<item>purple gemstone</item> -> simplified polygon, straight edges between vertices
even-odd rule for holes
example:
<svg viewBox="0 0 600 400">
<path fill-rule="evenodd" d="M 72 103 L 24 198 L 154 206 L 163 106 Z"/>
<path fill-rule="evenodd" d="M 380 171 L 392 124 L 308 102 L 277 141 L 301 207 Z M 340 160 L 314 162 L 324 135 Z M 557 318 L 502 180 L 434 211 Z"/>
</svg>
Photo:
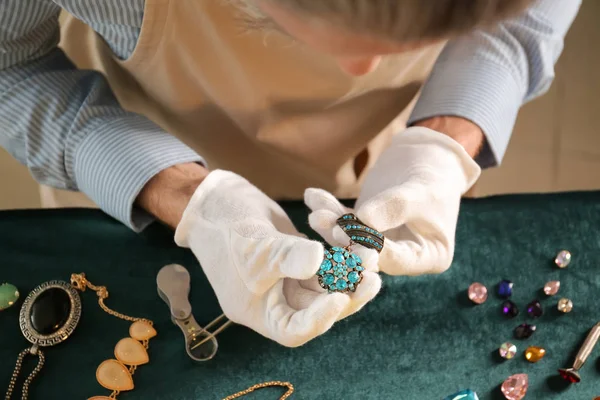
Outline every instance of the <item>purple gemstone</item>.
<svg viewBox="0 0 600 400">
<path fill-rule="evenodd" d="M 504 315 L 510 318 L 512 318 L 518 315 L 519 313 L 518 306 L 517 308 L 516 304 L 509 300 L 507 300 L 502 303 L 502 311 Z"/>
<path fill-rule="evenodd" d="M 536 325 L 530 325 L 525 323 L 516 327 L 514 331 L 514 334 L 517 339 L 526 339 L 532 336 L 536 329 Z"/>
<path fill-rule="evenodd" d="M 498 295 L 502 298 L 507 298 L 511 296 L 512 294 L 513 283 L 511 281 L 507 280 L 502 280 L 498 285 L 497 291 Z"/>
<path fill-rule="evenodd" d="M 543 310 L 541 305 L 539 301 L 535 300 L 533 301 L 527 305 L 527 313 L 533 318 L 537 318 L 542 316 L 543 314 Z"/>
</svg>

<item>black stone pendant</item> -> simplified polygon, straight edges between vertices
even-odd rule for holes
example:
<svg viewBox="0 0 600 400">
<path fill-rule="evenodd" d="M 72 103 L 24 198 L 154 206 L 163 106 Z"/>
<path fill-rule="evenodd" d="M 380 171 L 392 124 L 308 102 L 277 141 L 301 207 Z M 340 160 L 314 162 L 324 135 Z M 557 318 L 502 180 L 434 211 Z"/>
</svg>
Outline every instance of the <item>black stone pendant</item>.
<svg viewBox="0 0 600 400">
<path fill-rule="evenodd" d="M 60 288 L 50 288 L 41 293 L 32 304 L 30 318 L 33 328 L 39 333 L 43 335 L 48 335 L 54 333 L 64 326 L 69 316 L 71 308 L 71 302 L 67 292 Z"/>
<path fill-rule="evenodd" d="M 542 316 L 543 314 L 543 310 L 541 304 L 538 300 L 533 301 L 527 305 L 527 311 L 529 315 L 533 318 L 537 318 Z"/>
<path fill-rule="evenodd" d="M 69 283 L 62 281 L 50 281 L 44 283 L 32 290 L 24 301 L 20 313 L 19 321 L 24 337 L 33 344 L 41 347 L 52 346 L 64 341 L 72 334 L 79 321 L 81 313 L 81 301 L 78 293 Z"/>
<path fill-rule="evenodd" d="M 520 325 L 515 328 L 514 333 L 515 338 L 520 339 L 526 339 L 532 336 L 536 329 L 536 325 L 530 325 L 525 323 Z"/>
</svg>

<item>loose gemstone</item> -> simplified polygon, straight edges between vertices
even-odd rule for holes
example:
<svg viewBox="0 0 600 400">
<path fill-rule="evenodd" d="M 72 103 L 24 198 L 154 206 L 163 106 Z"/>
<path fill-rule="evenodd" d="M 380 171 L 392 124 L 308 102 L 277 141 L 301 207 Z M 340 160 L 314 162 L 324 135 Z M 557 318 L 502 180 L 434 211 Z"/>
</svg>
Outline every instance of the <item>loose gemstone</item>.
<svg viewBox="0 0 600 400">
<path fill-rule="evenodd" d="M 357 271 L 353 271 L 348 274 L 348 280 L 352 283 L 356 283 L 360 280 L 360 276 Z"/>
<path fill-rule="evenodd" d="M 482 284 L 478 282 L 474 282 L 469 286 L 468 291 L 468 296 L 471 301 L 476 304 L 482 304 L 487 300 L 488 296 L 488 292 L 486 287 Z"/>
<path fill-rule="evenodd" d="M 530 346 L 526 349 L 525 354 L 525 356 L 526 360 L 532 363 L 535 363 L 539 361 L 545 356 L 546 352 L 547 351 L 543 348 L 535 346 Z"/>
<path fill-rule="evenodd" d="M 333 256 L 333 260 L 339 263 L 343 262 L 344 260 L 344 256 L 342 252 L 335 252 Z"/>
<path fill-rule="evenodd" d="M 5 284 L 0 285 L 0 311 L 8 308 L 15 304 L 18 299 L 20 295 L 18 289 L 14 285 L 7 283 L 3 283 Z"/>
<path fill-rule="evenodd" d="M 517 347 L 513 344 L 509 342 L 505 342 L 500 346 L 499 351 L 500 356 L 505 359 L 511 359 L 516 355 L 517 351 Z"/>
<path fill-rule="evenodd" d="M 543 310 L 541 304 L 538 300 L 533 301 L 527 305 L 527 313 L 533 318 L 537 318 L 542 316 L 543 314 Z"/>
<path fill-rule="evenodd" d="M 566 298 L 561 298 L 563 299 L 560 299 L 557 306 L 558 310 L 564 313 L 567 313 L 571 311 L 573 307 L 573 304 L 571 300 Z"/>
<path fill-rule="evenodd" d="M 560 268 L 565 268 L 570 264 L 571 260 L 571 254 L 570 252 L 566 250 L 561 250 L 557 255 L 555 259 L 555 264 Z"/>
<path fill-rule="evenodd" d="M 334 283 L 335 279 L 334 275 L 330 274 L 328 274 L 323 277 L 323 283 L 324 281 L 325 285 L 329 285 L 328 286 Z"/>
<path fill-rule="evenodd" d="M 504 315 L 510 318 L 512 318 L 518 315 L 519 313 L 518 306 L 517 308 L 516 304 L 509 300 L 507 300 L 502 303 L 502 311 Z"/>
<path fill-rule="evenodd" d="M 507 400 L 520 400 L 524 398 L 527 392 L 528 388 L 528 378 L 527 374 L 516 374 L 509 377 L 505 380 L 501 386 L 501 390 L 503 394 Z"/>
<path fill-rule="evenodd" d="M 551 296 L 555 295 L 558 293 L 560 286 L 560 281 L 550 281 L 545 284 L 543 291 L 544 290 L 545 295 Z"/>
<path fill-rule="evenodd" d="M 351 257 L 346 260 L 346 266 L 351 268 L 355 268 L 357 264 L 355 260 Z"/>
<path fill-rule="evenodd" d="M 532 336 L 536 329 L 536 325 L 530 325 L 525 323 L 516 327 L 514 331 L 514 334 L 517 339 L 526 339 Z"/>
<path fill-rule="evenodd" d="M 473 391 L 469 389 L 466 389 L 446 397 L 442 400 L 479 400 L 477 394 Z"/>
<path fill-rule="evenodd" d="M 67 292 L 60 288 L 51 288 L 42 292 L 33 303 L 31 307 L 31 313 L 30 318 L 33 328 L 39 333 L 43 335 L 49 335 L 58 331 L 64 326 L 68 319 L 71 309 L 71 301 Z"/>
<path fill-rule="evenodd" d="M 578 373 L 577 373 L 571 369 L 559 369 L 558 371 L 561 377 L 565 380 L 570 383 L 579 383 L 581 379 Z"/>
<path fill-rule="evenodd" d="M 498 285 L 498 295 L 503 298 L 507 298 L 511 296 L 512 294 L 513 283 L 511 281 L 507 280 L 502 280 Z"/>
<path fill-rule="evenodd" d="M 343 279 L 338 279 L 337 283 L 336 281 L 336 286 L 337 290 L 342 291 L 346 289 L 347 287 L 347 282 Z"/>
</svg>

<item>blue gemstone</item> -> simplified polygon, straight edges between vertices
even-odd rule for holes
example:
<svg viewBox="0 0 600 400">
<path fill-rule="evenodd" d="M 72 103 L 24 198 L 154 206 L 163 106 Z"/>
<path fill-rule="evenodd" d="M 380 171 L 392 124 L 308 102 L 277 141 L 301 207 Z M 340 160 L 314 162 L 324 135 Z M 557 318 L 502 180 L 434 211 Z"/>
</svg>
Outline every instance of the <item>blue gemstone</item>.
<svg viewBox="0 0 600 400">
<path fill-rule="evenodd" d="M 345 276 L 349 275 L 348 274 L 348 272 L 349 271 L 346 270 L 342 271 L 342 275 Z"/>
<path fill-rule="evenodd" d="M 356 240 L 356 236 L 351 236 L 352 241 L 353 240 Z"/>
<path fill-rule="evenodd" d="M 340 263 L 344 261 L 344 258 L 343 253 L 342 253 L 338 251 L 333 256 L 334 261 Z"/>
<path fill-rule="evenodd" d="M 341 291 L 346 289 L 347 287 L 348 286 L 346 281 L 342 279 L 339 279 L 336 283 L 336 288 Z"/>
<path fill-rule="evenodd" d="M 323 277 L 323 281 L 326 285 L 330 285 L 334 283 L 335 281 L 335 277 L 331 274 L 327 274 Z"/>
<path fill-rule="evenodd" d="M 358 271 L 362 271 L 365 269 L 361 266 L 357 266 L 356 269 Z"/>
<path fill-rule="evenodd" d="M 361 258 L 357 255 L 353 253 L 352 252 L 351 256 L 356 262 L 360 264 L 361 262 L 362 264 L 362 262 Z"/>
<path fill-rule="evenodd" d="M 320 268 L 323 270 L 330 270 L 332 268 L 332 264 L 330 260 L 329 259 L 325 259 L 322 263 Z"/>
<path fill-rule="evenodd" d="M 353 227 L 351 225 L 347 225 L 346 228 L 346 229 L 350 229 Z"/>
<path fill-rule="evenodd" d="M 348 274 L 348 280 L 352 283 L 357 283 L 360 279 L 360 277 L 358 273 L 359 272 L 353 271 Z"/>
<path fill-rule="evenodd" d="M 319 270 L 321 271 L 318 271 L 319 276 L 320 275 L 323 275 L 327 272 L 323 270 Z"/>
<path fill-rule="evenodd" d="M 469 389 L 466 389 L 446 397 L 442 400 L 479 400 L 479 399 L 476 393 Z"/>
<path fill-rule="evenodd" d="M 329 259 L 333 258 L 332 257 L 332 255 L 328 253 L 326 257 Z"/>
<path fill-rule="evenodd" d="M 329 288 L 331 291 L 335 291 L 336 290 L 336 286 L 337 285 L 333 284 L 329 286 Z"/>
<path fill-rule="evenodd" d="M 507 298 L 511 296 L 512 294 L 513 283 L 511 281 L 507 280 L 502 280 L 498 285 L 497 292 L 499 296 L 503 298 Z"/>
<path fill-rule="evenodd" d="M 355 268 L 357 264 L 356 260 L 354 258 L 350 257 L 346 260 L 346 266 L 350 268 Z"/>
<path fill-rule="evenodd" d="M 350 290 L 354 290 L 355 288 L 354 284 L 350 283 L 348 286 Z"/>
</svg>

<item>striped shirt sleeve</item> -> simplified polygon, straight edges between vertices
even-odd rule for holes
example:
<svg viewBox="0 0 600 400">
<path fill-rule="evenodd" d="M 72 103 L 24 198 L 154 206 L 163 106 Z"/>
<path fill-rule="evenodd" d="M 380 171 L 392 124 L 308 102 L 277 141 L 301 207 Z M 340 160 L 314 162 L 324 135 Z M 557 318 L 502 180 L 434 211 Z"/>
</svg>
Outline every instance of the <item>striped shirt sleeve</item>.
<svg viewBox="0 0 600 400">
<path fill-rule="evenodd" d="M 78 70 L 57 46 L 59 37 L 58 17 L 61 9 L 51 0 L 2 0 L 0 14 L 0 145 L 26 166 L 38 182 L 57 188 L 83 192 L 107 213 L 136 231 L 140 231 L 154 219 L 134 206 L 136 197 L 148 180 L 163 169 L 185 162 L 203 162 L 202 158 L 191 149 L 144 117 L 124 111 L 120 106 L 102 75 L 94 71 Z"/>
<path fill-rule="evenodd" d="M 436 116 L 448 115 L 462 117 L 475 123 L 485 132 L 486 144 L 477 161 L 484 168 L 500 164 L 508 145 L 520 106 L 545 93 L 554 79 L 554 66 L 563 49 L 564 37 L 579 9 L 582 0 L 539 0 L 517 18 L 500 24 L 494 31 L 478 31 L 465 37 L 449 42 L 440 55 L 414 109 L 408 124 Z"/>
</svg>

